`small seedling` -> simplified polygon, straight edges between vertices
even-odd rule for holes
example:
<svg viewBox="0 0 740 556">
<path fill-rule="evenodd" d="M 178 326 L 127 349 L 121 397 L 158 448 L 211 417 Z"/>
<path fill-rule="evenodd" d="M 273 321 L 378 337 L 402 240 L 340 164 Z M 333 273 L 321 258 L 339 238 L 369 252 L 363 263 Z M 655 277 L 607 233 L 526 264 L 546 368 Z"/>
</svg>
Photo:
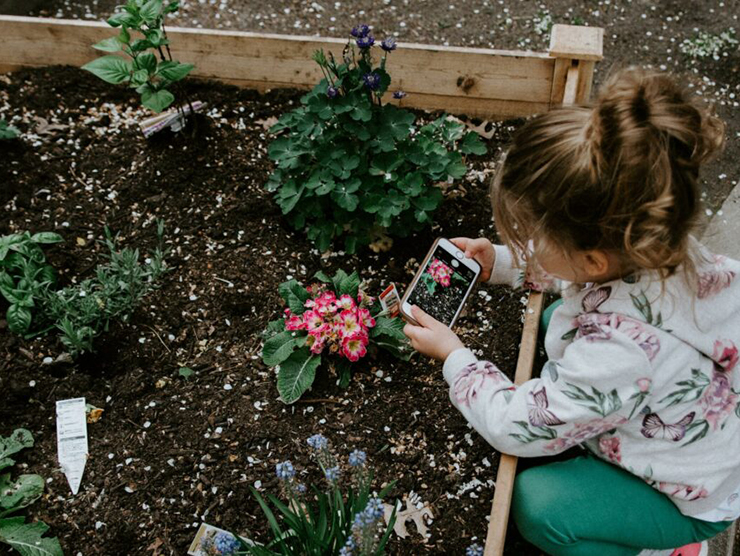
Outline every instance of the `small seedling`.
<svg viewBox="0 0 740 556">
<path fill-rule="evenodd" d="M 21 132 L 16 128 L 8 123 L 5 119 L 0 119 L 0 139 L 8 140 L 18 138 Z"/>
<path fill-rule="evenodd" d="M 194 68 L 193 64 L 182 63 L 173 59 L 165 27 L 165 17 L 179 9 L 179 1 L 165 2 L 161 0 L 129 0 L 126 4 L 118 7 L 116 13 L 106 21 L 111 27 L 120 28 L 120 34 L 106 39 L 92 46 L 98 50 L 111 53 L 123 52 L 130 60 L 113 53 L 96 59 L 81 67 L 111 84 L 127 83 L 141 95 L 142 105 L 156 112 L 162 112 L 175 101 L 175 96 L 169 89 L 186 77 Z M 186 114 L 181 111 L 182 118 L 186 120 Z M 191 104 L 190 114 L 195 113 Z"/>
<path fill-rule="evenodd" d="M 187 380 L 194 374 L 193 370 L 187 367 L 181 367 L 178 372 L 179 376 L 180 376 L 186 380 Z"/>
</svg>

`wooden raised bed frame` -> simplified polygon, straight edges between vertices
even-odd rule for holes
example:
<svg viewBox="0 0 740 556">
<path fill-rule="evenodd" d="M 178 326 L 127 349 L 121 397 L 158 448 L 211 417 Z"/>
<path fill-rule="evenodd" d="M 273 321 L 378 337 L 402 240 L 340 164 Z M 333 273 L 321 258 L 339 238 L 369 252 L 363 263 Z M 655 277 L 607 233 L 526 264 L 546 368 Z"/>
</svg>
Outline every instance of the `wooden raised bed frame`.
<svg viewBox="0 0 740 556">
<path fill-rule="evenodd" d="M 402 44 L 390 57 L 390 71 L 393 77 L 393 88 L 403 90 L 409 94 L 399 105 L 420 109 L 439 110 L 494 120 L 528 116 L 546 111 L 555 106 L 587 102 L 590 96 L 595 62 L 603 58 L 603 29 L 579 26 L 553 25 L 548 53 L 508 51 L 473 48 Z M 274 88 L 311 88 L 323 77 L 310 55 L 320 47 L 340 58 L 346 41 L 342 39 L 276 35 L 230 31 L 172 28 L 168 30 L 176 59 L 197 65 L 192 76 L 217 80 L 263 91 Z M 106 23 L 0 15 L 0 73 L 26 68 L 60 64 L 80 66 L 100 55 L 90 46 L 115 33 Z M 485 549 L 485 556 L 500 556 L 503 552 L 517 462 L 517 457 L 501 454 Z M 527 307 L 514 382 L 520 384 L 532 376 L 543 298 L 541 293 L 531 292 Z"/>
</svg>

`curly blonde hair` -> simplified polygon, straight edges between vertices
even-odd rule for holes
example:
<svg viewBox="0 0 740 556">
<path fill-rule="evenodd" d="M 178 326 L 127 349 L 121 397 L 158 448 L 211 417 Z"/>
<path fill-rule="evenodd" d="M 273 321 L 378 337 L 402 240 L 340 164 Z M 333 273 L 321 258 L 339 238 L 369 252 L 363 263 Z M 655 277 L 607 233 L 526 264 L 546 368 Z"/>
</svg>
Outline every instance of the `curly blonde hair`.
<svg viewBox="0 0 740 556">
<path fill-rule="evenodd" d="M 700 206 L 698 180 L 700 166 L 721 150 L 724 143 L 724 122 L 694 102 L 684 90 L 667 75 L 637 68 L 628 68 L 610 76 L 592 105 L 561 107 L 533 118 L 517 132 L 493 181 L 492 198 L 495 222 L 500 235 L 509 246 L 526 254 L 529 240 L 545 239 L 566 251 L 600 249 L 618 252 L 624 269 L 654 269 L 664 278 L 673 274 L 679 265 L 690 263 L 690 235 L 697 225 Z"/>
</svg>

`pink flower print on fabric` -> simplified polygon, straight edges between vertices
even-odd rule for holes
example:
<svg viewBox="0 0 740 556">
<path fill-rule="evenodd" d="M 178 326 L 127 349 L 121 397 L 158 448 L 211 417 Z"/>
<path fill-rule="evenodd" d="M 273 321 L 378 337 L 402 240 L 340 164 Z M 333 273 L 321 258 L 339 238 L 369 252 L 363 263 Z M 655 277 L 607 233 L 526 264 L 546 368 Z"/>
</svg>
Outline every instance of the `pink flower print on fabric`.
<svg viewBox="0 0 740 556">
<path fill-rule="evenodd" d="M 649 331 L 645 324 L 629 317 L 612 313 L 605 313 L 591 312 L 589 313 L 582 313 L 573 320 L 573 326 L 578 329 L 575 339 L 584 338 L 591 341 L 611 339 L 611 329 L 619 331 L 633 341 L 644 351 L 651 362 L 660 350 L 660 343 L 658 337 Z"/>
<path fill-rule="evenodd" d="M 608 460 L 614 463 L 621 463 L 621 451 L 620 438 L 612 435 L 604 435 L 599 440 L 599 450 Z"/>
<path fill-rule="evenodd" d="M 714 342 L 714 348 L 712 358 L 724 371 L 731 372 L 738 362 L 738 350 L 734 343 L 728 339 L 721 339 Z"/>
<path fill-rule="evenodd" d="M 473 363 L 465 367 L 459 374 L 455 380 L 454 385 L 454 395 L 457 403 L 470 407 L 472 403 L 476 401 L 479 393 L 490 383 L 495 385 L 505 381 L 500 372 L 491 362 L 484 362 L 481 369 L 477 363 Z"/>
<path fill-rule="evenodd" d="M 621 416 L 610 416 L 605 418 L 599 418 L 584 422 L 576 423 L 574 427 L 568 431 L 561 437 L 554 439 L 546 445 L 543 450 L 558 453 L 582 443 L 587 440 L 598 436 L 627 422 L 627 419 Z"/>
<path fill-rule="evenodd" d="M 539 427 L 561 425 L 565 423 L 555 416 L 548 408 L 548 401 L 545 388 L 543 385 L 538 391 L 529 391 L 527 404 L 528 408 L 528 419 L 531 425 Z"/>
<path fill-rule="evenodd" d="M 435 258 L 429 265 L 427 271 L 431 276 L 434 282 L 438 283 L 443 287 L 449 287 L 451 283 L 451 278 L 453 273 L 453 269 L 440 260 Z"/>
<path fill-rule="evenodd" d="M 724 372 L 719 365 L 715 365 L 712 375 L 711 381 L 698 403 L 703 412 L 703 417 L 715 431 L 719 429 L 730 415 L 734 412 L 738 402 L 738 396 L 732 391 L 732 387 L 728 373 Z"/>
<path fill-rule="evenodd" d="M 666 494 L 671 497 L 680 499 L 686 501 L 692 501 L 708 497 L 708 492 L 705 487 L 695 486 L 677 483 L 663 482 L 657 482 L 657 490 Z"/>
<path fill-rule="evenodd" d="M 715 267 L 711 270 L 700 272 L 698 276 L 698 299 L 705 299 L 713 296 L 730 286 L 736 275 L 734 271 L 728 270 L 721 268 L 727 258 L 719 256 L 715 258 Z"/>
<path fill-rule="evenodd" d="M 642 393 L 646 393 L 650 390 L 652 383 L 651 379 L 647 378 L 641 378 L 636 381 L 638 388 Z"/>
</svg>

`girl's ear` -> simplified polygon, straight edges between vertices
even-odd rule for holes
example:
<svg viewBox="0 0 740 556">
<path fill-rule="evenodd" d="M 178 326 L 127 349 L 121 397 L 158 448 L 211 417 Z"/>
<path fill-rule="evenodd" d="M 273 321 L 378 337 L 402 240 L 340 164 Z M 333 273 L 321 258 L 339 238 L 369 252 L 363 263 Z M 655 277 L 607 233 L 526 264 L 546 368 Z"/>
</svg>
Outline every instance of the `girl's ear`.
<svg viewBox="0 0 740 556">
<path fill-rule="evenodd" d="M 602 277 L 607 276 L 614 270 L 611 267 L 611 258 L 607 252 L 602 250 L 589 250 L 584 253 L 584 264 L 586 272 L 595 280 Z"/>
</svg>

